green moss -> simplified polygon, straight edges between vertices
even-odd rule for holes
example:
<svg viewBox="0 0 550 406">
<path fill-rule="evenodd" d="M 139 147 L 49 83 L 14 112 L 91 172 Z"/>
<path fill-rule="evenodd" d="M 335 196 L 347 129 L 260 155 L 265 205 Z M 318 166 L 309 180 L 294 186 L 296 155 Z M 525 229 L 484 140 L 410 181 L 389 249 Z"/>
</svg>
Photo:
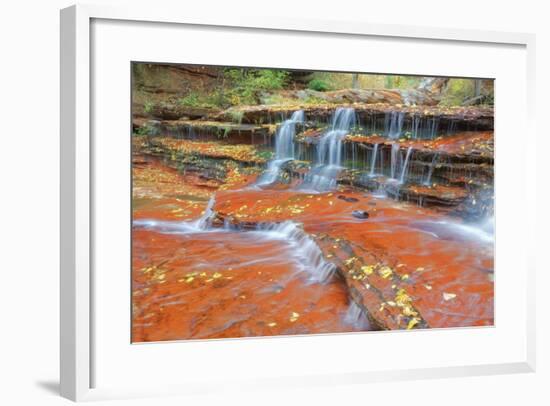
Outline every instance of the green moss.
<svg viewBox="0 0 550 406">
<path fill-rule="evenodd" d="M 320 79 L 315 78 L 308 82 L 308 88 L 312 90 L 319 91 L 323 92 L 331 89 L 329 84 L 325 81 L 321 79 Z"/>
</svg>

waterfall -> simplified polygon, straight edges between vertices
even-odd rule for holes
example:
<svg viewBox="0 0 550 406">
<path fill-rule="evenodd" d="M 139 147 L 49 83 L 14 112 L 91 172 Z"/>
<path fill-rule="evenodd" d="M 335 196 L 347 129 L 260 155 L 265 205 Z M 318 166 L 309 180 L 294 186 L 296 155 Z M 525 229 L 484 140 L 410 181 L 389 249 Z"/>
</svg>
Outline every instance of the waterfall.
<svg viewBox="0 0 550 406">
<path fill-rule="evenodd" d="M 216 214 L 213 210 L 215 202 L 215 197 L 212 195 L 202 215 L 198 219 L 190 221 L 167 221 L 145 220 L 133 220 L 133 226 L 141 227 L 149 229 L 154 228 L 166 233 L 202 233 L 210 231 L 212 228 L 212 222 Z"/>
<path fill-rule="evenodd" d="M 411 132 L 414 139 L 420 138 L 419 137 L 419 129 L 421 120 L 417 114 L 415 114 L 412 116 L 411 125 Z"/>
<path fill-rule="evenodd" d="M 365 313 L 358 304 L 352 300 L 344 317 L 344 322 L 353 326 L 356 328 L 363 329 L 370 327 L 368 319 Z"/>
<path fill-rule="evenodd" d="M 284 121 L 277 131 L 275 141 L 275 158 L 269 161 L 266 169 L 259 178 L 255 185 L 260 186 L 265 186 L 274 183 L 277 179 L 280 173 L 280 170 L 283 164 L 295 158 L 295 149 L 294 140 L 296 123 L 304 123 L 304 114 L 303 110 L 298 110 L 293 113 L 290 119 Z"/>
<path fill-rule="evenodd" d="M 410 156 L 412 152 L 412 148 L 410 145 L 407 150 L 405 161 L 404 161 L 399 182 L 402 184 L 406 181 L 407 168 L 410 158 Z"/>
<path fill-rule="evenodd" d="M 389 119 L 386 115 L 386 134 L 389 138 L 393 139 L 397 139 L 401 136 L 403 125 L 405 114 L 406 113 L 402 112 L 392 111 L 389 115 Z"/>
<path fill-rule="evenodd" d="M 428 186 L 431 184 L 431 180 L 434 168 L 435 165 L 438 159 L 438 155 L 439 154 L 435 153 L 432 159 L 432 161 L 429 167 L 429 168 L 426 180 L 422 183 L 427 186 Z"/>
<path fill-rule="evenodd" d="M 258 224 L 256 233 L 261 237 L 283 240 L 291 246 L 290 254 L 296 258 L 298 263 L 302 264 L 303 270 L 309 272 L 310 276 L 310 282 L 315 283 L 321 283 L 326 281 L 331 277 L 335 270 L 335 265 L 325 260 L 322 252 L 313 239 L 302 230 L 297 223 L 290 221 L 285 221 L 281 223 L 274 223 Z"/>
<path fill-rule="evenodd" d="M 351 128 L 356 122 L 355 110 L 352 108 L 337 108 L 333 116 L 330 129 L 321 136 L 317 146 L 317 165 L 309 171 L 301 188 L 324 191 L 333 189 L 336 185 L 337 178 L 342 168 L 342 145 L 343 139 L 349 132 Z"/>
<path fill-rule="evenodd" d="M 400 148 L 398 143 L 393 143 L 391 149 L 391 155 L 390 172 L 390 176 L 392 179 L 396 179 L 396 174 L 398 167 L 398 161 L 400 157 L 399 152 Z"/>
<path fill-rule="evenodd" d="M 213 207 L 215 203 L 215 198 L 213 195 L 209 200 L 209 201 L 201 217 L 196 220 L 192 223 L 197 230 L 205 230 L 210 227 L 215 213 L 213 210 Z"/>
<path fill-rule="evenodd" d="M 372 176 L 374 175 L 375 166 L 377 157 L 379 144 L 375 144 L 373 150 L 373 154 L 371 158 L 370 169 L 369 175 Z"/>
<path fill-rule="evenodd" d="M 435 116 L 431 121 L 430 128 L 429 130 L 430 134 L 429 139 L 435 139 L 437 135 L 439 123 L 439 121 Z"/>
</svg>

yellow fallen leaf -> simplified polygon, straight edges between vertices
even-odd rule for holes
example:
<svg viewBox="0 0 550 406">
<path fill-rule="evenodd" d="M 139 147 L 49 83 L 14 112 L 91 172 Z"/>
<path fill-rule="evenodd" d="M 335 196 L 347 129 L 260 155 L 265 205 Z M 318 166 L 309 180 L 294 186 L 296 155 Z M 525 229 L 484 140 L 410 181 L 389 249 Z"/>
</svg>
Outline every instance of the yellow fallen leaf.
<svg viewBox="0 0 550 406">
<path fill-rule="evenodd" d="M 404 280 L 405 280 L 409 279 L 409 275 L 407 274 L 403 274 L 405 275 L 402 275 L 401 279 Z"/>
<path fill-rule="evenodd" d="M 271 322 L 266 325 L 269 327 L 274 327 L 278 324 L 275 322 Z"/>
<path fill-rule="evenodd" d="M 387 266 L 383 266 L 385 267 L 380 268 L 378 272 L 379 272 L 380 276 L 385 279 L 389 278 L 392 275 L 393 271 Z"/>
<path fill-rule="evenodd" d="M 456 298 L 457 295 L 453 293 L 451 293 L 443 292 L 443 297 L 445 301 L 448 301 L 453 299 Z"/>
<path fill-rule="evenodd" d="M 362 266 L 361 269 L 362 272 L 367 275 L 371 275 L 374 271 L 374 266 L 372 265 L 364 265 L 366 266 Z"/>
<path fill-rule="evenodd" d="M 195 279 L 193 278 L 195 277 L 192 276 L 188 277 L 186 280 L 185 278 L 185 283 L 190 283 Z"/>
<path fill-rule="evenodd" d="M 407 330 L 409 330 L 413 328 L 419 323 L 419 319 L 415 317 L 414 317 L 412 318 L 411 318 L 407 326 Z"/>
<path fill-rule="evenodd" d="M 424 284 L 424 286 L 427 290 L 431 290 L 432 288 L 432 286 L 427 284 Z"/>
<path fill-rule="evenodd" d="M 344 261 L 345 265 L 349 265 L 358 259 L 355 257 L 351 257 L 353 258 L 350 258 Z"/>
<path fill-rule="evenodd" d="M 216 272 L 216 274 L 215 272 L 212 276 L 213 279 L 217 279 L 223 276 L 221 273 Z"/>
<path fill-rule="evenodd" d="M 300 316 L 299 313 L 295 312 L 292 312 L 291 315 L 290 320 L 289 318 L 290 322 L 295 322 L 299 317 Z"/>
</svg>

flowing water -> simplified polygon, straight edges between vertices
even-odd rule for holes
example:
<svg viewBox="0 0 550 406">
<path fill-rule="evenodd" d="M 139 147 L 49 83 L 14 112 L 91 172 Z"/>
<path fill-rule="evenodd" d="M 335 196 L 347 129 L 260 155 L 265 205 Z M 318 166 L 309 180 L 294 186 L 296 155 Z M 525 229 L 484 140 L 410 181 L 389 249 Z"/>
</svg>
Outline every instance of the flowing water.
<svg viewBox="0 0 550 406">
<path fill-rule="evenodd" d="M 372 176 L 374 175 L 375 168 L 378 152 L 379 144 L 375 144 L 373 148 L 372 156 L 371 159 L 369 175 Z"/>
<path fill-rule="evenodd" d="M 386 126 L 385 124 L 386 129 L 385 133 L 389 138 L 394 139 L 400 138 L 402 134 L 403 130 L 403 124 L 405 116 L 405 113 L 403 112 L 392 111 L 391 113 L 386 113 Z"/>
<path fill-rule="evenodd" d="M 437 161 L 438 161 L 439 155 L 436 153 L 434 153 L 431 163 L 429 167 L 428 172 L 426 179 L 423 183 L 423 184 L 427 186 L 431 185 L 431 180 L 433 173 L 434 168 Z"/>
<path fill-rule="evenodd" d="M 405 183 L 407 174 L 407 169 L 412 151 L 413 150 L 412 147 L 409 146 L 407 150 L 405 160 L 402 167 L 401 174 L 399 182 L 402 184 Z"/>
<path fill-rule="evenodd" d="M 370 328 L 362 314 L 357 314 L 349 304 L 345 287 L 337 278 L 332 278 L 336 266 L 325 260 L 319 248 L 297 223 L 290 221 L 278 223 L 261 223 L 251 230 L 242 230 L 226 224 L 222 227 L 211 226 L 216 214 L 211 210 L 216 200 L 212 197 L 199 219 L 186 221 L 133 220 L 134 280 L 134 308 L 133 341 L 151 341 L 249 336 L 280 334 L 300 334 L 322 332 L 364 331 Z M 153 277 L 159 282 L 151 288 L 149 270 L 154 270 Z"/>
<path fill-rule="evenodd" d="M 391 149 L 390 174 L 390 178 L 396 180 L 397 173 L 399 168 L 399 162 L 401 157 L 399 151 L 400 153 L 400 148 L 399 144 L 395 143 L 393 143 Z"/>
<path fill-rule="evenodd" d="M 298 110 L 293 113 L 290 119 L 284 121 L 277 132 L 275 142 L 275 158 L 269 162 L 265 171 L 259 178 L 256 184 L 258 186 L 265 186 L 274 183 L 278 178 L 280 174 L 282 166 L 287 162 L 295 158 L 295 148 L 294 139 L 296 131 L 296 124 L 304 122 L 304 110 Z"/>
<path fill-rule="evenodd" d="M 350 130 L 357 123 L 354 108 L 337 108 L 333 116 L 330 129 L 326 133 L 322 135 L 317 145 L 317 160 L 316 164 L 305 177 L 305 181 L 301 186 L 302 189 L 319 191 L 327 191 L 335 188 L 338 176 L 342 170 L 343 138 L 348 134 Z"/>
</svg>

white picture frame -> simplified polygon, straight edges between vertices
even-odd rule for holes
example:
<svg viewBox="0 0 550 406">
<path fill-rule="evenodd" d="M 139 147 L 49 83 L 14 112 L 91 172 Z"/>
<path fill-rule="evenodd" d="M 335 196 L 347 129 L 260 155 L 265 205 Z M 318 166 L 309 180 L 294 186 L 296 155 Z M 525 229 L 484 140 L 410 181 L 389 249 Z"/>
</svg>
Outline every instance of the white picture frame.
<svg viewBox="0 0 550 406">
<path fill-rule="evenodd" d="M 242 27 L 251 30 L 273 30 L 289 33 L 312 32 L 320 35 L 341 34 L 382 38 L 405 38 L 412 41 L 433 40 L 467 45 L 477 43 L 511 45 L 524 47 L 526 52 L 526 141 L 529 148 L 535 148 L 536 138 L 534 127 L 534 89 L 535 85 L 534 58 L 535 37 L 531 34 L 374 24 L 340 21 L 325 21 L 301 19 L 285 19 L 261 17 L 253 19 L 229 19 L 212 14 L 205 16 L 187 16 L 184 7 L 170 10 L 147 7 L 114 8 L 103 6 L 77 5 L 61 10 L 61 280 L 61 310 L 61 396 L 77 401 L 108 397 L 137 396 L 154 393 L 125 388 L 94 389 L 94 378 L 91 372 L 96 358 L 92 341 L 94 322 L 92 315 L 94 282 L 92 271 L 94 217 L 92 204 L 91 91 L 92 75 L 91 71 L 92 57 L 91 27 L 94 20 L 175 24 L 209 27 Z M 351 382 L 358 383 L 374 381 L 528 372 L 535 370 L 535 262 L 533 244 L 526 244 L 527 250 L 525 267 L 527 286 L 525 309 L 525 326 L 518 326 L 525 334 L 525 358 L 517 362 L 508 362 L 427 368 L 422 367 L 328 375 L 305 375 L 298 380 L 282 377 L 261 382 L 248 382 L 249 386 L 264 385 L 271 388 L 281 385 L 310 384 Z M 208 391 L 209 385 L 200 385 L 190 389 L 183 381 L 181 386 L 159 387 L 157 393 L 186 393 L 197 390 Z M 535 199 L 534 193 L 527 198 L 529 218 L 529 239 L 534 241 Z M 524 171 L 534 171 L 535 163 L 532 157 Z M 525 176 L 525 182 L 534 182 Z"/>
</svg>

